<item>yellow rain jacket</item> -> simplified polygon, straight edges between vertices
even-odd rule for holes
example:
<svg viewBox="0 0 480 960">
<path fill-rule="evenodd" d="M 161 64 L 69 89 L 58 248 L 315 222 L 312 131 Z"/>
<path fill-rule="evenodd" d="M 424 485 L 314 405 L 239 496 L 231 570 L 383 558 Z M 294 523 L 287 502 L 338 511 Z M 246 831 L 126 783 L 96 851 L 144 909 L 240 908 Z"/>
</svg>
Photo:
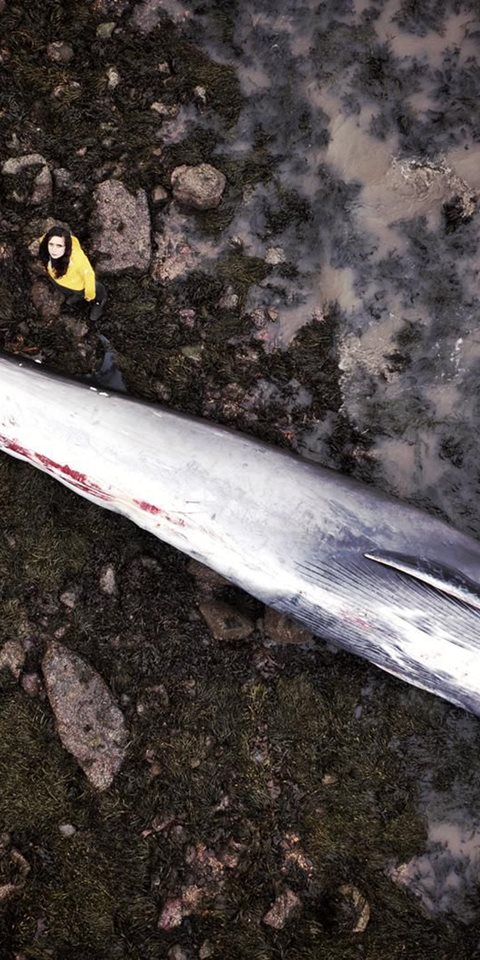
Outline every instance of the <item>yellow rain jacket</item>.
<svg viewBox="0 0 480 960">
<path fill-rule="evenodd" d="M 72 246 L 72 250 L 67 271 L 63 276 L 57 278 L 51 265 L 51 261 L 48 262 L 47 270 L 50 277 L 59 285 L 73 291 L 84 291 L 85 300 L 90 301 L 94 300 L 96 290 L 95 273 L 77 238 L 73 235 L 71 236 Z"/>
</svg>

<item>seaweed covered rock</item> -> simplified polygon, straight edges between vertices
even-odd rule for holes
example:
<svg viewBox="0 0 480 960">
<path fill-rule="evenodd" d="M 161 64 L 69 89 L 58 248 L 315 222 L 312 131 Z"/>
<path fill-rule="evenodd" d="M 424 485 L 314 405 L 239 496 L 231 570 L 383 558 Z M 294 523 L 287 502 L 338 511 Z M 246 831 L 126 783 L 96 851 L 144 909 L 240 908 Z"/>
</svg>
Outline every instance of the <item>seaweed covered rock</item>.
<svg viewBox="0 0 480 960">
<path fill-rule="evenodd" d="M 61 293 L 57 291 L 54 287 L 41 279 L 37 279 L 32 285 L 31 292 L 31 298 L 33 305 L 43 320 L 59 317 L 61 310 L 63 299 Z"/>
<path fill-rule="evenodd" d="M 8 177 L 6 182 L 7 192 L 10 186 L 11 198 L 18 202 L 24 202 L 28 200 L 32 205 L 39 205 L 51 199 L 53 186 L 52 176 L 46 160 L 41 154 L 33 153 L 17 157 L 10 158 L 2 165 L 2 173 Z"/>
<path fill-rule="evenodd" d="M 240 640 L 248 638 L 254 632 L 254 623 L 248 616 L 224 602 L 219 600 L 213 600 L 200 603 L 199 609 L 215 640 Z"/>
<path fill-rule="evenodd" d="M 68 43 L 64 41 L 53 41 L 47 45 L 47 55 L 50 60 L 59 63 L 69 63 L 74 55 L 73 47 Z"/>
<path fill-rule="evenodd" d="M 151 274 L 154 280 L 161 283 L 169 282 L 185 275 L 195 270 L 199 271 L 208 269 L 208 262 L 215 259 L 216 249 L 214 242 L 203 238 L 199 241 L 192 226 L 192 219 L 173 205 L 157 218 L 157 232 L 154 237 L 154 246 L 155 252 L 152 263 Z"/>
<path fill-rule="evenodd" d="M 58 733 L 63 745 L 77 760 L 92 785 L 100 791 L 108 788 L 124 760 L 127 738 L 127 734 L 123 716 L 104 681 L 86 661 L 58 642 L 50 642 L 42 666 L 48 697 L 56 719 Z"/>
<path fill-rule="evenodd" d="M 113 273 L 128 270 L 135 270 L 143 273 L 149 269 L 151 257 L 151 225 L 147 197 L 144 190 L 139 188 L 134 197 L 119 180 L 111 179 L 102 182 L 96 187 L 94 195 L 95 207 L 92 223 L 93 246 L 97 255 L 99 270 L 104 273 Z"/>
<path fill-rule="evenodd" d="M 135 5 L 131 20 L 133 27 L 146 37 L 158 24 L 161 18 L 163 6 L 163 0 L 143 0 Z"/>
<path fill-rule="evenodd" d="M 25 652 L 22 643 L 18 640 L 7 640 L 0 649 L 0 671 L 4 669 L 8 669 L 17 681 L 18 680 L 25 661 Z"/>
<path fill-rule="evenodd" d="M 226 183 L 226 179 L 223 173 L 209 164 L 203 163 L 197 166 L 182 165 L 174 169 L 171 175 L 171 182 L 175 199 L 186 206 L 201 210 L 213 209 L 220 204 Z"/>
<path fill-rule="evenodd" d="M 12 157 L 5 161 L 2 167 L 2 173 L 8 175 L 15 176 L 19 174 L 24 170 L 30 167 L 44 166 L 47 165 L 47 160 L 40 154 L 35 153 L 26 155 L 18 157 Z"/>
</svg>

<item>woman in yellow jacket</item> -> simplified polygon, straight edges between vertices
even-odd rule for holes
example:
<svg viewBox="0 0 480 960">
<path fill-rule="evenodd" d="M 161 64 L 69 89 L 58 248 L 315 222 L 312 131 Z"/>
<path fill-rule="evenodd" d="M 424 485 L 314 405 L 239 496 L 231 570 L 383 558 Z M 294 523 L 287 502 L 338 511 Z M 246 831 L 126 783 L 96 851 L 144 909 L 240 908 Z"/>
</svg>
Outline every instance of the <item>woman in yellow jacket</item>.
<svg viewBox="0 0 480 960">
<path fill-rule="evenodd" d="M 66 295 L 66 304 L 72 305 L 85 301 L 91 303 L 90 319 L 94 321 L 98 320 L 102 313 L 107 297 L 106 289 L 103 284 L 96 280 L 95 273 L 77 238 L 66 228 L 59 226 L 53 226 L 41 239 L 39 249 L 39 257 L 44 265 L 49 278 L 60 291 Z"/>
</svg>

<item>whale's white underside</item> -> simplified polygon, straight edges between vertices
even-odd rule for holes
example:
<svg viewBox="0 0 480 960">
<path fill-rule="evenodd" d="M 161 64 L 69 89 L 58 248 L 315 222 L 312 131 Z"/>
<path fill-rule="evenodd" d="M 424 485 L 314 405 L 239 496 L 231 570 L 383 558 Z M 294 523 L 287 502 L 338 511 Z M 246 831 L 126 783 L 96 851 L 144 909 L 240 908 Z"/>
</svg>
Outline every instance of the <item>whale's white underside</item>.
<svg viewBox="0 0 480 960">
<path fill-rule="evenodd" d="M 0 357 L 0 449 L 35 466 L 95 503 L 118 512 L 173 546 L 206 564 L 264 602 L 301 620 L 317 635 L 333 641 L 403 679 L 480 714 L 480 614 L 477 600 L 468 596 L 480 581 L 480 544 L 436 519 L 341 475 L 212 424 L 55 377 L 39 368 Z M 416 562 L 397 563 L 396 555 L 421 558 L 419 573 Z M 424 558 L 434 564 L 432 577 L 423 574 Z M 443 583 L 437 572 L 447 569 Z"/>
</svg>

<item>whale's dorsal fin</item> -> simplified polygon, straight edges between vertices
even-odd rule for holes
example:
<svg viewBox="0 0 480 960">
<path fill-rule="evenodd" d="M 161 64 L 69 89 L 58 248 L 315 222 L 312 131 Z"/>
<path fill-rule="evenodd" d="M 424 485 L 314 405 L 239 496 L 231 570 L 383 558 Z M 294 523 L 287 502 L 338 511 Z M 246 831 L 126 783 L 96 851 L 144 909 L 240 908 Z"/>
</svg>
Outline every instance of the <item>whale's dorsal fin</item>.
<svg viewBox="0 0 480 960">
<path fill-rule="evenodd" d="M 425 557 L 379 550 L 363 554 L 366 558 L 410 576 L 445 594 L 446 594 L 480 611 L 480 586 L 464 574 L 456 569 Z"/>
</svg>

